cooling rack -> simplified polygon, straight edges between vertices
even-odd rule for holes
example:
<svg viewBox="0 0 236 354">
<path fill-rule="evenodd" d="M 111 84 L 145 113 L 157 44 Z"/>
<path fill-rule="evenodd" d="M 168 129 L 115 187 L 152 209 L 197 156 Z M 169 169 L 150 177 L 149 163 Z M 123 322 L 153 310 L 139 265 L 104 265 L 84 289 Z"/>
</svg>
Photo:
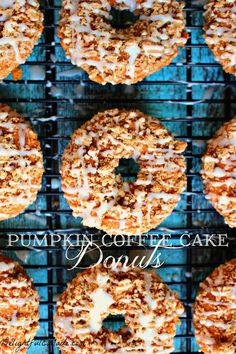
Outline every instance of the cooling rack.
<svg viewBox="0 0 236 354">
<path fill-rule="evenodd" d="M 113 246 L 104 250 L 104 256 L 127 254 L 131 259 L 138 254 L 151 254 L 152 248 L 148 242 L 150 235 L 171 233 L 176 243 L 180 234 L 189 233 L 193 239 L 197 233 L 228 234 L 230 247 L 193 247 L 161 250 L 163 259 L 165 263 L 158 271 L 169 286 L 178 292 L 186 307 L 186 312 L 181 321 L 175 341 L 175 353 L 197 353 L 198 349 L 195 341 L 191 322 L 192 306 L 199 283 L 214 267 L 228 259 L 235 257 L 236 245 L 234 241 L 234 231 L 226 227 L 222 219 L 204 197 L 200 176 L 200 159 L 207 141 L 220 125 L 234 116 L 236 111 L 236 85 L 235 78 L 224 73 L 206 46 L 202 37 L 203 13 L 202 3 L 195 1 L 187 1 L 185 8 L 187 28 L 190 37 L 186 46 L 180 50 L 177 58 L 167 67 L 138 84 L 130 86 L 102 86 L 90 81 L 84 72 L 74 67 L 65 57 L 57 36 L 57 25 L 59 16 L 60 0 L 45 0 L 40 3 L 45 19 L 45 29 L 42 37 L 29 60 L 22 66 L 23 74 L 21 80 L 14 82 L 10 75 L 0 86 L 0 101 L 10 104 L 30 120 L 40 139 L 44 155 L 45 173 L 43 179 L 43 186 L 36 201 L 25 213 L 14 219 L 0 223 L 0 249 L 6 254 L 22 263 L 34 281 L 40 295 L 40 328 L 35 341 L 29 350 L 29 354 L 57 354 L 58 350 L 53 339 L 53 316 L 57 295 L 62 292 L 67 282 L 73 278 L 77 270 L 69 271 L 70 265 L 65 258 L 65 250 L 60 243 L 52 247 L 47 247 L 45 243 L 36 246 L 32 240 L 24 245 L 19 242 L 8 248 L 9 234 L 32 234 L 43 240 L 45 234 L 49 242 L 53 233 L 69 234 L 73 233 L 94 234 L 95 239 L 100 240 L 101 232 L 83 227 L 79 220 L 72 217 L 71 211 L 62 195 L 59 176 L 60 158 L 72 132 L 99 110 L 117 107 L 135 108 L 160 119 L 163 123 L 175 136 L 188 142 L 188 147 L 185 153 L 187 164 L 187 188 L 180 202 L 170 217 L 156 230 L 151 230 L 144 242 L 145 249 L 134 245 L 121 248 Z M 105 323 L 111 328 L 116 329 L 122 319 L 109 318 Z M 83 261 L 81 266 L 86 266 L 94 262 L 96 257 L 92 251 Z"/>
</svg>

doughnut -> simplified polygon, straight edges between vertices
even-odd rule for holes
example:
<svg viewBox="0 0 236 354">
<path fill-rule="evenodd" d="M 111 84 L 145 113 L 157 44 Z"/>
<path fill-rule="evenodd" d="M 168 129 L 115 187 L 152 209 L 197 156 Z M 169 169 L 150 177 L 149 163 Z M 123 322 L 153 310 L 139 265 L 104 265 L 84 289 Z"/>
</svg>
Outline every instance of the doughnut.
<svg viewBox="0 0 236 354">
<path fill-rule="evenodd" d="M 31 53 L 41 34 L 43 29 L 42 20 L 43 22 L 43 16 L 39 9 L 39 4 L 38 0 L 1 0 L 0 3 L 0 80 L 5 78 L 19 65 L 25 62 Z"/>
<path fill-rule="evenodd" d="M 208 142 L 208 146 L 202 159 L 202 170 L 201 172 L 206 196 L 218 212 L 223 216 L 226 223 L 231 227 L 236 227 L 236 151 L 236 117 L 223 125 L 216 133 L 212 139 Z"/>
<path fill-rule="evenodd" d="M 39 313 L 39 296 L 32 283 L 32 281 L 21 266 L 16 262 L 4 256 L 0 255 L 0 354 L 10 354 L 17 353 L 22 354 L 27 352 L 27 348 L 35 336 L 38 329 Z"/>
<path fill-rule="evenodd" d="M 58 33 L 63 47 L 66 53 L 67 57 L 71 59 L 72 63 L 84 69 L 88 74 L 90 79 L 101 84 L 111 83 L 112 84 L 132 84 L 142 80 L 147 76 L 159 70 L 163 67 L 168 65 L 178 53 L 178 47 L 186 44 L 188 36 L 185 30 L 185 25 L 183 11 L 183 5 L 175 0 L 98 0 L 89 0 L 83 1 L 63 0 Z M 112 26 L 110 12 L 111 8 L 122 10 L 129 10 L 139 16 L 138 20 L 127 28 L 117 29 Z"/>
<path fill-rule="evenodd" d="M 8 219 L 16 216 L 25 210 L 29 205 L 35 201 L 39 188 L 40 190 L 43 171 L 43 159 L 39 141 L 30 126 L 21 116 L 6 105 L 0 103 L 0 204 L 1 208 L 0 213 L 0 220 Z"/>
<path fill-rule="evenodd" d="M 173 293 L 154 271 L 150 272 L 137 268 L 128 270 L 123 266 L 113 267 L 109 269 L 102 266 L 96 266 L 77 275 L 68 286 L 57 302 L 57 308 L 54 320 L 54 333 L 62 354 L 81 353 L 85 354 L 102 353 L 127 353 L 131 354 L 144 353 L 148 354 L 157 353 L 168 354 L 174 350 L 173 340 L 176 333 L 176 325 L 184 311 L 183 305 L 179 300 L 177 294 Z M 104 327 L 102 322 L 110 315 L 123 315 L 126 323 L 119 331 L 114 332 Z"/>
<path fill-rule="evenodd" d="M 158 120 L 146 115 L 139 111 L 113 109 L 99 113 L 75 131 L 68 146 L 63 153 L 61 170 L 62 180 L 62 188 L 66 199 L 73 211 L 73 215 L 82 217 L 84 225 L 97 228 L 105 231 L 110 234 L 123 234 L 130 235 L 143 233 L 160 224 L 172 211 L 180 199 L 179 195 L 186 187 L 185 162 L 182 153 L 186 147 L 185 142 L 175 140 L 167 130 Z M 122 176 L 114 172 L 121 159 L 129 159 L 131 158 L 139 164 L 139 170 L 136 181 L 123 181 Z"/>
<path fill-rule="evenodd" d="M 196 299 L 194 307 L 194 314 L 193 318 L 196 338 L 202 352 L 206 354 L 236 354 L 236 258 L 220 266 L 213 271 L 200 286 L 199 292 Z"/>
<path fill-rule="evenodd" d="M 210 0 L 205 7 L 206 10 L 204 14 L 205 23 L 204 26 L 205 33 L 204 37 L 208 46 L 213 53 L 216 59 L 222 66 L 225 72 L 230 73 L 236 75 L 236 5 L 235 0 Z"/>
</svg>

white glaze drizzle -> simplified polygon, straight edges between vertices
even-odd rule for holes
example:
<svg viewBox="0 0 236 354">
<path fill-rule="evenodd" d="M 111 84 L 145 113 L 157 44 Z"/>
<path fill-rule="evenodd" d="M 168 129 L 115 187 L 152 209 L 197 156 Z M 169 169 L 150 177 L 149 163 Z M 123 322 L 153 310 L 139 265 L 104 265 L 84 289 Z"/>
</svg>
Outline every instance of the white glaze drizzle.
<svg viewBox="0 0 236 354">
<path fill-rule="evenodd" d="M 0 275 L 4 277 L 4 280 L 0 280 L 0 289 L 1 293 L 0 298 L 0 311 L 2 316 L 0 316 L 0 330 L 4 329 L 10 333 L 12 327 L 29 327 L 36 319 L 27 315 L 27 318 L 23 318 L 19 313 L 19 309 L 26 305 L 29 306 L 29 303 L 34 306 L 37 306 L 37 299 L 34 295 L 22 297 L 18 295 L 20 289 L 27 288 L 32 286 L 31 281 L 26 278 L 22 281 L 18 281 L 14 278 L 15 274 L 11 274 L 16 265 L 16 262 L 6 262 L 2 261 L 0 264 Z M 10 307 L 13 307 L 11 315 L 9 312 Z M 7 309 L 7 314 L 5 318 L 4 314 Z M 5 279 L 10 280 L 10 282 L 5 282 Z"/>
<path fill-rule="evenodd" d="M 12 8 L 15 0 L 1 0 L 0 7 L 1 8 L 5 9 Z"/>
<path fill-rule="evenodd" d="M 23 327 L 28 326 L 36 320 L 34 319 L 29 320 L 23 319 L 19 319 L 17 316 L 17 311 L 15 311 L 12 315 L 11 319 L 9 320 L 3 317 L 0 317 L 0 326 L 1 330 L 3 328 L 9 329 L 12 327 Z"/>
<path fill-rule="evenodd" d="M 7 144 L 0 141 L 0 171 L 7 172 L 17 168 L 14 166 L 18 165 L 25 168 L 25 172 L 21 176 L 28 182 L 24 183 L 19 183 L 13 180 L 8 181 L 8 186 L 3 185 L 0 189 L 0 206 L 5 207 L 10 204 L 17 205 L 29 205 L 32 201 L 33 195 L 28 190 L 37 191 L 40 187 L 40 185 L 31 183 L 29 171 L 37 167 L 41 168 L 43 167 L 40 161 L 37 165 L 31 166 L 29 165 L 26 158 L 29 156 L 41 156 L 41 152 L 37 149 L 33 148 L 26 150 L 26 146 L 25 148 L 27 132 L 30 126 L 26 123 L 13 123 L 10 121 L 2 121 L 7 119 L 8 113 L 6 112 L 0 112 L 0 131 L 3 136 L 6 128 L 9 133 L 13 133 L 17 128 L 18 132 L 19 142 L 20 148 L 10 148 Z M 4 166 L 6 160 L 10 161 L 12 158 L 13 167 L 9 166 L 8 168 Z M 0 216 L 4 218 L 8 217 L 8 213 L 4 212 L 4 208 L 3 207 Z M 18 192 L 17 199 L 15 195 L 11 195 L 11 192 L 16 188 Z"/>
<path fill-rule="evenodd" d="M 131 345 L 117 349 L 117 344 L 106 341 L 106 350 L 115 350 L 115 353 L 127 353 L 130 351 L 141 350 L 148 354 L 152 354 L 154 350 L 158 349 L 158 353 L 170 353 L 173 349 L 173 333 L 160 330 L 166 323 L 173 322 L 175 316 L 182 314 L 182 310 L 173 309 L 174 313 L 169 316 L 164 314 L 157 316 L 154 311 L 157 306 L 157 302 L 162 301 L 162 297 L 158 296 L 153 297 L 151 290 L 153 278 L 151 273 L 145 271 L 139 274 L 143 278 L 145 286 L 145 296 L 148 309 L 148 315 L 141 310 L 138 310 L 136 316 L 141 326 L 132 333 L 136 339 L 141 338 L 144 344 L 135 347 Z M 109 307 L 113 305 L 116 306 L 115 301 L 104 289 L 109 279 L 109 275 L 103 275 L 98 271 L 96 277 L 96 285 L 98 286 L 89 296 L 93 303 L 93 307 L 89 307 L 81 305 L 77 306 L 73 306 L 66 304 L 66 309 L 73 312 L 73 316 L 65 317 L 56 314 L 55 319 L 55 330 L 63 331 L 66 335 L 69 341 L 68 343 L 70 347 L 79 352 L 80 352 L 80 346 L 70 342 L 70 338 L 80 337 L 90 333 L 97 334 L 102 328 L 102 324 L 103 314 L 109 312 Z M 132 282 L 128 278 L 120 282 L 113 278 L 112 281 L 118 288 L 119 292 L 129 291 L 132 286 Z M 88 326 L 79 329 L 76 323 L 81 317 L 81 311 L 89 311 L 89 317 Z M 167 292 L 163 297 L 169 301 L 176 301 L 173 295 L 167 288 Z M 117 267 L 113 266 L 112 271 L 116 273 L 122 272 L 126 272 L 128 268 L 122 267 Z M 129 297 L 126 300 L 125 293 L 122 302 L 130 303 Z M 126 286 L 122 286 L 122 282 L 126 282 Z M 126 316 L 129 317 L 129 311 Z M 69 291 L 70 284 L 67 291 Z M 137 299 L 132 301 L 139 301 Z"/>
<path fill-rule="evenodd" d="M 109 308 L 114 302 L 113 298 L 109 294 L 108 292 L 104 290 L 104 286 L 108 280 L 108 276 L 102 276 L 101 274 L 97 274 L 96 282 L 97 288 L 90 294 L 90 298 L 92 301 L 92 308 L 88 307 L 78 306 L 73 308 L 73 314 L 76 315 L 79 311 L 83 310 L 89 311 L 89 316 L 90 318 L 88 327 L 76 329 L 73 325 L 74 317 L 70 316 L 71 317 L 66 317 L 56 316 L 55 319 L 56 325 L 62 329 L 65 333 L 70 334 L 84 334 L 92 332 L 97 333 L 102 327 L 102 314 L 108 311 Z"/>
<path fill-rule="evenodd" d="M 3 10 L 3 14 L 4 15 L 0 16 L 0 21 L 4 22 L 4 26 L 7 31 L 13 33 L 13 35 L 5 36 L 4 35 L 1 39 L 0 37 L 0 53 L 6 51 L 5 46 L 9 46 L 13 48 L 15 55 L 15 59 L 18 64 L 21 64 L 25 62 L 25 59 L 21 57 L 21 55 L 19 47 L 19 43 L 23 41 L 23 42 L 27 42 L 31 41 L 31 40 L 30 36 L 29 38 L 23 35 L 23 32 L 28 28 L 25 24 L 21 23 L 19 25 L 20 32 L 17 37 L 14 34 L 15 30 L 12 26 L 12 24 L 10 21 L 6 21 L 9 19 L 6 10 L 14 8 L 14 6 L 16 3 L 21 6 L 22 9 L 17 11 L 25 10 L 24 9 L 24 7 L 26 3 L 26 0 L 18 0 L 17 2 L 14 0 L 1 0 L 0 4 L 0 8 L 4 9 Z M 37 6 L 36 2 L 32 0 L 27 0 L 27 3 L 32 6 Z M 31 36 L 32 34 L 32 29 L 31 31 Z"/>
<path fill-rule="evenodd" d="M 6 45 L 10 45 L 13 49 L 15 53 L 15 57 L 18 64 L 20 64 L 24 63 L 25 59 L 21 58 L 20 52 L 19 49 L 18 42 L 23 41 L 28 41 L 30 40 L 26 37 L 21 36 L 16 38 L 12 37 L 6 37 L 0 38 L 0 46 L 0 52 L 4 50 L 1 48 L 2 47 Z"/>
<path fill-rule="evenodd" d="M 236 65 L 236 30 L 235 32 L 236 17 L 235 6 L 231 6 L 230 2 L 224 7 L 214 6 L 214 2 L 211 1 L 206 7 L 205 17 L 211 19 L 214 15 L 214 21 L 210 24 L 210 28 L 206 30 L 206 41 L 209 46 L 220 46 L 219 50 L 217 51 L 217 55 L 216 59 L 221 61 L 227 60 L 227 63 L 224 64 L 226 68 L 232 67 Z M 222 17 L 217 14 L 219 12 L 224 13 L 228 12 L 227 17 Z"/>
<path fill-rule="evenodd" d="M 132 78 L 134 78 L 135 74 L 135 63 L 137 58 L 141 51 L 138 45 L 139 44 L 133 44 L 131 45 L 126 47 L 126 51 L 129 55 L 129 60 L 127 68 L 126 74 Z"/>
<path fill-rule="evenodd" d="M 94 22 L 92 22 L 91 13 L 104 18 L 110 18 L 109 12 L 111 8 L 108 0 L 102 1 L 98 8 L 94 8 L 89 4 L 84 2 L 80 4 L 72 0 L 66 0 L 64 3 L 65 8 L 70 10 L 70 26 L 72 30 L 76 35 L 77 39 L 74 48 L 69 49 L 72 63 L 78 66 L 88 65 L 96 68 L 102 73 L 108 70 L 114 73 L 115 69 L 121 65 L 118 60 L 110 60 L 111 54 L 107 48 L 109 47 L 109 42 L 115 39 L 116 43 L 114 51 L 114 55 L 118 56 L 121 48 L 129 55 L 126 71 L 126 75 L 132 79 L 135 77 L 135 69 L 138 65 L 137 59 L 140 54 L 146 53 L 146 55 L 157 57 L 169 55 L 173 52 L 172 46 L 177 44 L 184 45 L 186 42 L 186 38 L 182 38 L 180 33 L 176 32 L 173 38 L 169 38 L 166 33 L 163 33 L 159 28 L 163 27 L 166 23 L 170 23 L 174 25 L 180 22 L 178 13 L 175 19 L 170 13 L 147 16 L 141 15 L 139 20 L 157 23 L 157 26 L 153 26 L 152 30 L 148 36 L 145 36 L 145 41 L 141 37 L 126 43 L 122 36 L 117 42 L 117 34 L 110 33 L 110 24 L 103 24 L 103 30 L 94 30 Z M 149 0 L 145 2 L 138 3 L 133 0 L 116 0 L 115 6 L 127 8 L 134 12 L 137 8 L 142 12 L 153 7 L 153 1 Z M 97 59 L 95 54 L 91 55 L 92 51 L 90 47 L 86 47 L 83 42 L 93 38 L 95 42 L 93 53 L 97 52 Z M 82 22 L 82 18 L 77 15 L 79 5 L 83 12 L 86 23 Z M 171 45 L 167 46 L 163 41 L 171 41 Z M 163 1 L 154 0 L 160 4 Z M 124 43 L 126 47 L 123 49 Z"/>
<path fill-rule="evenodd" d="M 227 282 L 228 276 L 227 264 L 221 266 L 215 270 L 214 277 L 212 276 L 207 277 L 205 281 L 199 285 L 204 292 L 197 297 L 198 303 L 195 309 L 195 315 L 194 313 L 195 321 L 199 321 L 199 323 L 208 330 L 201 331 L 201 333 L 197 332 L 196 335 L 197 340 L 205 344 L 211 345 L 215 344 L 215 340 L 212 336 L 212 332 L 207 329 L 213 326 L 226 335 L 227 331 L 235 328 L 235 320 L 230 321 L 226 319 L 231 317 L 230 314 L 234 314 L 236 309 L 236 298 L 233 290 L 236 285 L 228 285 Z M 205 310 L 205 305 L 208 308 L 209 305 L 214 307 L 216 309 L 209 310 Z M 211 299 L 213 295 L 216 299 Z M 204 337 L 202 334 L 204 331 Z M 232 280 L 229 281 L 232 283 Z M 232 272 L 233 274 L 234 268 Z"/>
<path fill-rule="evenodd" d="M 13 262 L 11 263 L 0 262 L 0 275 L 2 275 L 2 273 L 8 272 L 10 270 L 14 269 L 15 265 Z"/>
<path fill-rule="evenodd" d="M 213 201 L 217 204 L 218 208 L 225 212 L 234 213 L 235 211 L 234 206 L 236 202 L 236 196 L 232 195 L 231 189 L 233 189 L 236 183 L 236 176 L 233 171 L 234 171 L 236 160 L 236 153 L 231 153 L 230 156 L 226 155 L 226 157 L 216 158 L 207 155 L 203 157 L 204 163 L 211 164 L 211 163 L 215 165 L 214 170 L 202 170 L 202 174 L 204 174 L 207 178 L 211 178 L 211 186 L 219 188 L 220 193 L 213 192 L 209 192 L 205 197 Z M 227 131 L 222 127 L 222 132 L 218 136 L 213 138 L 209 143 L 213 148 L 220 147 L 227 147 L 232 146 L 236 149 L 236 120 L 234 119 L 229 123 L 230 127 Z M 222 166 L 224 167 L 218 167 L 219 163 Z M 212 180 L 212 176 L 213 174 L 214 180 Z M 223 193 L 222 190 L 222 186 L 223 188 Z"/>
<path fill-rule="evenodd" d="M 87 131 L 82 133 L 81 137 L 75 139 L 75 143 L 79 146 L 77 152 L 70 154 L 67 158 L 77 168 L 73 170 L 73 177 L 77 177 L 77 187 L 72 187 L 63 186 L 64 193 L 71 199 L 80 200 L 81 205 L 85 204 L 85 207 L 73 213 L 76 216 L 82 216 L 91 225 L 96 221 L 97 227 L 100 227 L 105 214 L 117 206 L 116 200 L 119 196 L 119 190 L 114 187 L 111 192 L 100 193 L 100 205 L 94 208 L 95 204 L 90 204 L 90 208 L 88 209 L 86 201 L 92 197 L 92 189 L 90 189 L 90 174 L 96 173 L 96 168 L 91 166 L 98 166 L 98 153 L 92 154 L 88 151 L 87 153 L 92 161 L 89 165 L 85 165 L 85 159 L 86 151 L 84 147 L 84 141 L 93 141 L 90 139 L 95 139 L 97 146 L 99 145 L 99 138 L 98 134 L 89 131 L 90 127 L 87 127 Z M 143 172 L 148 171 L 148 179 L 143 180 L 138 177 L 134 184 L 135 189 L 139 186 L 152 185 L 153 181 L 152 173 L 159 171 L 173 172 L 180 173 L 184 173 L 185 167 L 179 165 L 172 160 L 175 158 L 177 159 L 181 156 L 170 148 L 166 148 L 166 144 L 169 144 L 172 138 L 169 134 L 159 139 L 158 135 L 168 134 L 162 127 L 155 133 L 157 137 L 156 140 L 158 147 L 149 150 L 149 153 L 141 154 L 124 144 L 107 134 L 107 129 L 96 122 L 96 131 L 102 130 L 106 135 L 106 139 L 110 140 L 114 147 L 119 146 L 123 146 L 126 151 L 130 148 L 132 157 L 137 161 L 143 164 L 141 168 Z M 136 221 L 141 229 L 144 216 L 150 223 L 152 208 L 152 202 L 163 200 L 164 203 L 171 203 L 176 204 L 179 199 L 179 195 L 172 192 L 159 192 L 159 193 L 140 191 L 137 189 L 134 194 L 136 199 L 133 212 L 136 217 Z M 120 218 L 120 225 L 119 229 L 121 232 L 126 229 L 127 210 L 119 208 Z M 134 124 L 137 136 L 140 131 L 140 127 L 146 120 L 142 118 Z M 107 150 L 98 152 L 105 158 L 111 152 L 111 157 L 115 154 L 114 150 Z M 123 182 L 123 190 L 129 193 L 129 183 Z M 170 183 L 163 182 L 163 188 L 170 188 Z M 143 200 L 148 200 L 147 207 L 144 214 L 143 208 L 146 205 Z M 91 211 L 96 212 L 97 217 L 91 215 Z M 108 197 L 112 197 L 111 201 L 107 201 Z M 163 216 L 170 214 L 163 212 Z M 112 173 L 108 170 L 108 174 Z"/>
</svg>

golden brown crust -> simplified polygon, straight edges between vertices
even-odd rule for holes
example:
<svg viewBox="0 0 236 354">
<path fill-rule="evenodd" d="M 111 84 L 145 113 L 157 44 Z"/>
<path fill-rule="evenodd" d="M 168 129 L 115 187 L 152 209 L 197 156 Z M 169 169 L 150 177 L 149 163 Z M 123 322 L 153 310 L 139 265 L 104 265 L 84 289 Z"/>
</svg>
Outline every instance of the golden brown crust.
<svg viewBox="0 0 236 354">
<path fill-rule="evenodd" d="M 231 227 L 236 227 L 236 117 L 235 117 L 220 128 L 209 142 L 205 153 L 202 159 L 202 172 L 201 170 L 206 196 L 215 208 L 224 218 L 226 223 Z"/>
<path fill-rule="evenodd" d="M 176 141 L 158 120 L 146 115 L 139 111 L 130 111 L 114 109 L 99 113 L 75 132 L 63 155 L 61 172 L 62 178 L 62 187 L 65 197 L 73 210 L 73 215 L 83 217 L 83 224 L 101 229 L 111 234 L 137 234 L 145 232 L 161 223 L 172 211 L 179 200 L 179 195 L 186 187 L 185 164 L 184 158 L 181 154 L 186 146 L 186 142 Z M 125 158 L 133 158 L 140 165 L 136 182 L 123 182 L 121 175 L 115 175 L 115 169 L 119 164 L 119 160 Z"/>
<path fill-rule="evenodd" d="M 9 0 L 5 6 L 1 5 L 0 1 L 0 80 L 5 78 L 20 64 L 24 63 L 31 53 L 43 30 L 43 16 L 39 9 L 39 4 L 38 0 L 13 0 Z"/>
<path fill-rule="evenodd" d="M 29 344 L 33 339 L 38 329 L 39 313 L 39 296 L 33 285 L 31 280 L 20 265 L 16 262 L 4 256 L 0 255 L 0 350 L 2 354 L 9 354 L 16 353 L 25 354 Z"/>
<path fill-rule="evenodd" d="M 236 350 L 236 258 L 220 266 L 213 271 L 200 286 L 199 292 L 194 305 L 194 317 L 193 317 L 196 339 L 202 352 L 206 354 L 235 354 Z"/>
<path fill-rule="evenodd" d="M 220 62 L 223 67 L 224 71 L 232 74 L 236 75 L 236 4 L 235 0 L 210 0 L 205 7 L 206 11 L 204 15 L 205 20 L 205 24 L 204 26 L 206 43 L 212 51 L 214 55 L 216 60 Z"/>
<path fill-rule="evenodd" d="M 174 0 L 168 0 L 164 2 L 159 0 L 142 0 L 138 1 L 132 0 L 126 1 L 92 0 L 82 1 L 78 2 L 78 6 L 74 7 L 72 0 L 63 0 L 62 5 L 61 18 L 58 33 L 61 40 L 61 44 L 72 63 L 81 67 L 89 74 L 90 79 L 102 84 L 109 82 L 113 84 L 131 84 L 140 81 L 145 77 L 160 69 L 164 66 L 168 65 L 177 54 L 179 46 L 184 46 L 188 36 L 185 30 L 184 18 L 182 9 L 184 5 Z M 110 13 L 111 6 L 121 9 L 130 9 L 140 16 L 139 20 L 128 28 L 124 29 L 114 29 L 110 23 Z"/>
<path fill-rule="evenodd" d="M 18 114 L 6 105 L 0 104 L 0 190 L 0 203 L 1 209 L 0 216 L 0 220 L 8 219 L 17 215 L 25 210 L 36 198 L 39 188 L 40 190 L 43 171 L 43 159 L 39 141 L 28 123 Z"/>
<path fill-rule="evenodd" d="M 120 266 L 109 269 L 98 266 L 77 275 L 68 286 L 57 302 L 57 311 L 54 319 L 55 337 L 63 354 L 81 353 L 85 354 L 102 353 L 128 353 L 132 354 L 143 353 L 162 353 L 168 354 L 173 351 L 173 341 L 176 331 L 176 324 L 184 311 L 183 306 L 179 300 L 177 295 L 168 288 L 157 275 L 155 271 L 149 272 L 137 268 L 128 270 Z M 117 332 L 113 332 L 102 326 L 102 322 L 109 315 L 124 315 L 126 325 Z"/>
</svg>

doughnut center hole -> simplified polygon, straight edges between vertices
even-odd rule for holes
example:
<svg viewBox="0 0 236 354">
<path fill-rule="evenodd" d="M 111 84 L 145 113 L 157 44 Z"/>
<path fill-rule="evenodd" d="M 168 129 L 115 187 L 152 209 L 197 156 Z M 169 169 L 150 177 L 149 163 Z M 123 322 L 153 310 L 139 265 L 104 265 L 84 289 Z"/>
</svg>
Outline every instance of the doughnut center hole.
<svg viewBox="0 0 236 354">
<path fill-rule="evenodd" d="M 111 19 L 110 24 L 111 22 L 112 27 L 116 29 L 124 29 L 129 27 L 135 23 L 139 18 L 139 16 L 135 14 L 131 11 L 127 10 L 120 10 L 113 7 L 112 7 L 110 11 Z"/>
<path fill-rule="evenodd" d="M 109 314 L 104 320 L 102 326 L 114 332 L 119 332 L 122 328 L 126 326 L 125 319 L 126 318 L 122 315 L 113 315 Z"/>
<path fill-rule="evenodd" d="M 121 175 L 123 183 L 124 182 L 134 182 L 137 180 L 137 176 L 139 171 L 139 166 L 137 162 L 132 158 L 127 159 L 123 158 L 122 157 L 119 161 L 119 165 L 115 168 L 115 173 Z"/>
</svg>

